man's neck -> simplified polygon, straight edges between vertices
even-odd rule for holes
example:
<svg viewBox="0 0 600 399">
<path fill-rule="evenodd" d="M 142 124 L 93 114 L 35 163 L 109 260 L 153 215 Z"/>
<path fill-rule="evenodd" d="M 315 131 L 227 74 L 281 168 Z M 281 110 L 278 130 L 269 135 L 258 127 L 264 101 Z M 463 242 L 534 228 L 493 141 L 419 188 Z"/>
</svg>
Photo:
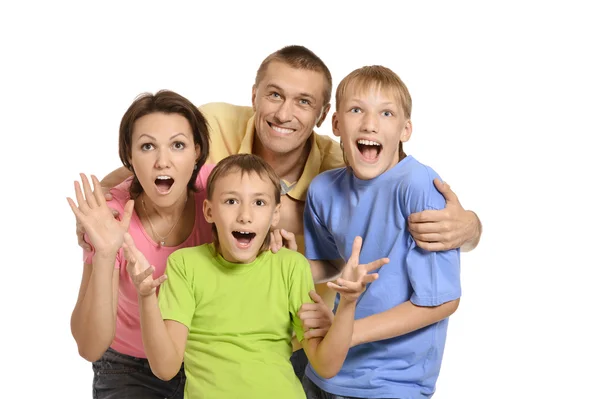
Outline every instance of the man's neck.
<svg viewBox="0 0 600 399">
<path fill-rule="evenodd" d="M 256 135 L 255 137 L 253 148 L 253 154 L 257 155 L 264 159 L 275 171 L 279 177 L 279 178 L 291 183 L 298 181 L 302 174 L 311 149 L 311 140 L 310 138 L 304 146 L 287 153 L 275 153 L 264 147 Z"/>
</svg>

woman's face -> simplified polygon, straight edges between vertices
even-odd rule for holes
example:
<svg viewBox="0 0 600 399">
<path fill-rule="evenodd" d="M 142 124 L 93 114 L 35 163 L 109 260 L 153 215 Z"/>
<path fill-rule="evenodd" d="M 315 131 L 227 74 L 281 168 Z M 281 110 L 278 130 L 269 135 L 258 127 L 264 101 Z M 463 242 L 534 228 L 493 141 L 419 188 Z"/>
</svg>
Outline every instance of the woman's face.
<svg viewBox="0 0 600 399">
<path fill-rule="evenodd" d="M 151 201 L 159 207 L 170 207 L 186 192 L 188 183 L 193 172 L 196 161 L 200 155 L 200 146 L 195 144 L 191 127 L 187 119 L 179 114 L 170 114 L 156 112 L 144 116 L 136 120 L 133 126 L 132 140 L 131 161 L 135 173 L 145 193 Z"/>
</svg>

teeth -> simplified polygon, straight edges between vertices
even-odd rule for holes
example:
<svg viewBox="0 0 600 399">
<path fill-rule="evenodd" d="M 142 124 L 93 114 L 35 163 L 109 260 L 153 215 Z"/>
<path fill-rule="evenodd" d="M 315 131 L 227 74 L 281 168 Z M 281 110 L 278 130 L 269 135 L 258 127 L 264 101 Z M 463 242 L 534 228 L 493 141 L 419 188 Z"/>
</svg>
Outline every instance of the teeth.
<svg viewBox="0 0 600 399">
<path fill-rule="evenodd" d="M 357 141 L 358 143 L 359 144 L 373 146 L 380 146 L 382 145 L 378 143 L 370 140 L 361 139 Z"/>
<path fill-rule="evenodd" d="M 247 235 L 251 234 L 251 232 L 239 231 L 238 232 L 238 233 L 243 234 L 249 234 Z"/>
<path fill-rule="evenodd" d="M 272 125 L 273 130 L 274 130 L 279 133 L 285 134 L 289 134 L 293 132 L 294 131 L 293 129 L 289 129 L 283 128 L 276 126 Z"/>
<path fill-rule="evenodd" d="M 157 179 L 162 180 L 167 180 L 172 178 L 169 176 L 158 176 Z"/>
</svg>

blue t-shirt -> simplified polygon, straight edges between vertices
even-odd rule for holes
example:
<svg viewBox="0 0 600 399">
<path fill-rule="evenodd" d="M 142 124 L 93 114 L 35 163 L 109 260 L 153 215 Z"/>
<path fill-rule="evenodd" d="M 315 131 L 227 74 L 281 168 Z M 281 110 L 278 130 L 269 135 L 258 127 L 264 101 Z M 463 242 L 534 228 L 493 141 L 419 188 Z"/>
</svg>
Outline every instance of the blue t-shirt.
<svg viewBox="0 0 600 399">
<path fill-rule="evenodd" d="M 360 262 L 367 263 L 386 256 L 391 261 L 379 269 L 379 279 L 370 284 L 357 303 L 355 318 L 359 319 L 383 312 L 407 301 L 419 306 L 436 306 L 461 297 L 459 249 L 441 252 L 430 252 L 417 247 L 407 228 L 407 218 L 412 213 L 430 209 L 443 209 L 446 201 L 433 184 L 433 179 L 439 176 L 429 167 L 408 156 L 388 171 L 371 180 L 360 180 L 347 168 L 331 170 L 318 175 L 312 182 L 308 191 L 304 216 L 306 258 L 317 260 L 348 259 L 351 253 L 354 237 L 361 236 L 363 240 Z M 367 398 L 427 398 L 433 394 L 440 369 L 445 342 L 448 318 L 408 334 L 385 340 L 363 344 L 351 348 L 340 372 L 332 379 L 322 379 L 309 364 L 305 374 L 324 391 L 343 396 Z"/>
</svg>

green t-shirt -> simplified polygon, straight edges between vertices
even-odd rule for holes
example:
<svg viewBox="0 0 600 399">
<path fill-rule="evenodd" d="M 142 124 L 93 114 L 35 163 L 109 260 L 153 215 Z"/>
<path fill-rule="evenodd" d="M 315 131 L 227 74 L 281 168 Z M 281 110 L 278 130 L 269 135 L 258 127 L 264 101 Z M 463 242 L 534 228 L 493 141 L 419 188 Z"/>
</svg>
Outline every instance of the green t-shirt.
<svg viewBox="0 0 600 399">
<path fill-rule="evenodd" d="M 168 278 L 162 285 L 159 292 L 159 305 L 163 319 L 175 320 L 188 327 L 189 332 L 184 359 L 187 380 L 185 391 L 185 398 L 287 398 L 306 398 L 301 385 L 295 374 L 289 359 L 292 353 L 291 339 L 293 328 L 299 340 L 303 339 L 302 325 L 296 313 L 303 303 L 311 302 L 309 291 L 315 288 L 308 262 L 302 254 L 284 248 L 274 254 L 270 251 L 263 252 L 251 264 L 236 264 L 228 262 L 215 252 L 213 243 L 200 246 L 180 249 L 169 255 L 166 271 Z"/>
</svg>

